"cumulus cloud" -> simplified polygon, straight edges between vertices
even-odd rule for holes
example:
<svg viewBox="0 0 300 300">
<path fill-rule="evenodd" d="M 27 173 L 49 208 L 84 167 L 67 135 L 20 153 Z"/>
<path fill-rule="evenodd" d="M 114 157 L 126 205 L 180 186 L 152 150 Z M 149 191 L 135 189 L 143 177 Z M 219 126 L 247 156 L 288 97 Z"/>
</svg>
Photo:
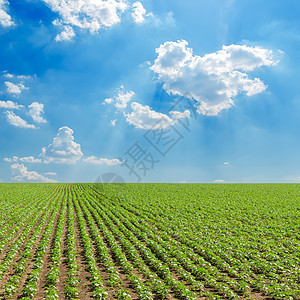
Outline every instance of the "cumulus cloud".
<svg viewBox="0 0 300 300">
<path fill-rule="evenodd" d="M 171 111 L 169 112 L 173 119 L 177 120 L 185 118 L 189 119 L 191 116 L 191 112 L 188 110 L 186 110 L 182 112 L 176 111 Z"/>
<path fill-rule="evenodd" d="M 74 132 L 70 127 L 64 126 L 59 129 L 57 136 L 53 139 L 53 143 L 46 147 L 42 148 L 42 156 L 45 160 L 46 163 L 75 164 L 79 160 L 80 160 L 83 155 L 81 151 L 81 145 L 75 142 L 73 137 Z"/>
<path fill-rule="evenodd" d="M 6 111 L 5 113 L 8 123 L 16 127 L 27 128 L 34 129 L 36 128 L 35 125 L 29 124 L 27 121 L 16 115 L 12 112 L 10 111 Z"/>
<path fill-rule="evenodd" d="M 55 40 L 59 42 L 63 41 L 67 41 L 72 39 L 75 35 L 75 33 L 72 27 L 70 26 L 63 26 L 64 30 L 56 36 Z"/>
<path fill-rule="evenodd" d="M 141 2 L 136 2 L 132 4 L 132 9 L 133 11 L 131 15 L 133 19 L 134 22 L 138 24 L 140 23 L 144 23 L 146 17 L 153 16 L 152 12 L 147 14 L 147 13 L 146 9 L 143 6 Z"/>
<path fill-rule="evenodd" d="M 25 106 L 22 105 L 18 105 L 17 103 L 10 101 L 1 101 L 0 99 L 0 108 L 11 109 L 19 109 Z"/>
<path fill-rule="evenodd" d="M 73 28 L 86 29 L 93 33 L 98 32 L 100 28 L 108 28 L 120 22 L 120 16 L 128 6 L 125 1 L 119 0 L 84 0 L 80 1 L 76 0 L 43 0 L 50 8 L 54 12 L 58 14 L 59 18 L 54 21 L 53 24 L 63 28 L 63 32 L 55 38 L 59 40 L 67 40 L 75 35 Z"/>
<path fill-rule="evenodd" d="M 23 90 L 28 90 L 28 87 L 24 86 L 22 83 L 16 84 L 11 82 L 5 81 L 7 82 L 4 82 L 7 88 L 7 92 L 11 94 L 20 95 Z"/>
<path fill-rule="evenodd" d="M 13 25 L 14 25 L 14 23 L 11 19 L 11 17 L 8 13 L 7 11 L 8 11 L 9 2 L 6 0 L 0 0 L 0 25 L 4 27 L 9 27 Z"/>
<path fill-rule="evenodd" d="M 224 162 L 224 165 L 230 165 L 230 163 L 228 162 Z"/>
<path fill-rule="evenodd" d="M 214 180 L 214 183 L 224 183 L 226 181 L 222 179 L 217 179 L 219 180 Z"/>
<path fill-rule="evenodd" d="M 36 182 L 51 183 L 55 183 L 58 181 L 50 179 L 40 174 L 35 171 L 28 171 L 27 167 L 24 166 L 24 164 L 14 164 L 10 166 L 13 174 L 13 177 L 11 177 L 11 180 L 21 182 Z"/>
<path fill-rule="evenodd" d="M 136 94 L 132 91 L 126 91 L 123 85 L 118 90 L 117 94 L 112 98 L 105 99 L 104 102 L 106 104 L 114 104 L 115 107 L 120 110 L 124 110 L 132 99 L 132 97 Z"/>
<path fill-rule="evenodd" d="M 118 159 L 112 159 L 102 158 L 98 158 L 95 156 L 91 156 L 84 159 L 83 160 L 84 162 L 97 165 L 101 165 L 103 164 L 108 166 L 117 165 L 123 163 Z"/>
<path fill-rule="evenodd" d="M 249 96 L 261 93 L 268 87 L 258 78 L 251 79 L 248 73 L 262 66 L 271 66 L 278 63 L 272 50 L 266 49 L 259 47 L 252 47 L 244 45 L 237 45 L 223 46 L 221 50 L 216 52 L 200 56 L 194 54 L 193 49 L 188 47 L 187 41 L 182 40 L 175 42 L 166 42 L 156 49 L 158 56 L 151 68 L 158 76 L 159 81 L 163 83 L 164 89 L 170 94 L 179 95 L 184 96 L 187 91 L 193 98 L 199 102 L 199 113 L 206 115 L 218 115 L 222 110 L 230 108 L 234 103 L 234 98 L 239 94 L 243 93 Z"/>
<path fill-rule="evenodd" d="M 42 117 L 42 115 L 44 112 L 44 105 L 42 103 L 34 102 L 32 104 L 28 106 L 29 110 L 28 114 L 30 115 L 35 122 L 40 123 L 44 123 L 48 122 Z"/>
<path fill-rule="evenodd" d="M 134 101 L 131 105 L 132 112 L 128 114 L 124 113 L 126 120 L 129 124 L 134 126 L 136 128 L 149 130 L 150 129 L 156 129 L 160 128 L 163 129 L 168 127 L 172 125 L 174 125 L 174 121 L 170 117 L 165 114 L 157 112 L 153 110 L 148 106 L 143 106 L 142 104 L 135 102 Z"/>
</svg>

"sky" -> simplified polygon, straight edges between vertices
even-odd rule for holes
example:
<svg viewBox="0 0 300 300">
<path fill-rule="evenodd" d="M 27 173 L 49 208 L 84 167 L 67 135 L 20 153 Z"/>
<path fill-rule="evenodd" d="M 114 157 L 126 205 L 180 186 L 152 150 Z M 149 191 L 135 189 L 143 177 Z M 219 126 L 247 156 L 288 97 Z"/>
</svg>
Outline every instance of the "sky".
<svg viewBox="0 0 300 300">
<path fill-rule="evenodd" d="M 0 0 L 0 182 L 175 182 L 241 183 L 252 182 L 300 182 L 300 90 L 299 81 L 300 59 L 300 2 L 296 0 L 279 1 L 261 0 L 216 0 L 208 1 L 196 0 L 182 1 L 178 0 L 142 1 L 116 0 Z"/>
</svg>

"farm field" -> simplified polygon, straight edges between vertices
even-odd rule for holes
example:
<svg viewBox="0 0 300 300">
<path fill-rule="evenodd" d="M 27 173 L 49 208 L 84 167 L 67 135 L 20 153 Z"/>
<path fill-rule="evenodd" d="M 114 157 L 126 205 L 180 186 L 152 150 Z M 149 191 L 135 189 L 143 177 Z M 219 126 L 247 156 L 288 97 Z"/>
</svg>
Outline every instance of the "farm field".
<svg viewBox="0 0 300 300">
<path fill-rule="evenodd" d="M 292 299 L 300 299 L 300 185 L 293 184 L 81 184 L 0 184 L 0 299 Z"/>
</svg>

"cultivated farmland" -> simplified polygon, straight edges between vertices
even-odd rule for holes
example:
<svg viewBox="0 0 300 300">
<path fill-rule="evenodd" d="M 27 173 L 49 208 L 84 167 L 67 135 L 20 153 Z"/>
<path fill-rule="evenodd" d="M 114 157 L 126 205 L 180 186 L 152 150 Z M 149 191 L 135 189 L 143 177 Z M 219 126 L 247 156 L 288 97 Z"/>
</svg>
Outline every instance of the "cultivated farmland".
<svg viewBox="0 0 300 300">
<path fill-rule="evenodd" d="M 300 299 L 300 184 L 228 184 L 224 185 L 210 184 L 0 184 L 0 299 L 292 299 Z"/>
</svg>

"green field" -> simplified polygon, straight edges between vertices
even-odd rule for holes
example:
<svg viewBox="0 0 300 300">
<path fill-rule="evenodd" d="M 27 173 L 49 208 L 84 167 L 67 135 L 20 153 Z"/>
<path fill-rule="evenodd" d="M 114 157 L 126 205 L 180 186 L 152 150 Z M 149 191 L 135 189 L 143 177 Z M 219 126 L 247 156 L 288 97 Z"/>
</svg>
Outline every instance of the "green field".
<svg viewBox="0 0 300 300">
<path fill-rule="evenodd" d="M 0 299 L 300 299 L 300 185 L 294 184 L 104 184 L 0 184 Z"/>
</svg>

